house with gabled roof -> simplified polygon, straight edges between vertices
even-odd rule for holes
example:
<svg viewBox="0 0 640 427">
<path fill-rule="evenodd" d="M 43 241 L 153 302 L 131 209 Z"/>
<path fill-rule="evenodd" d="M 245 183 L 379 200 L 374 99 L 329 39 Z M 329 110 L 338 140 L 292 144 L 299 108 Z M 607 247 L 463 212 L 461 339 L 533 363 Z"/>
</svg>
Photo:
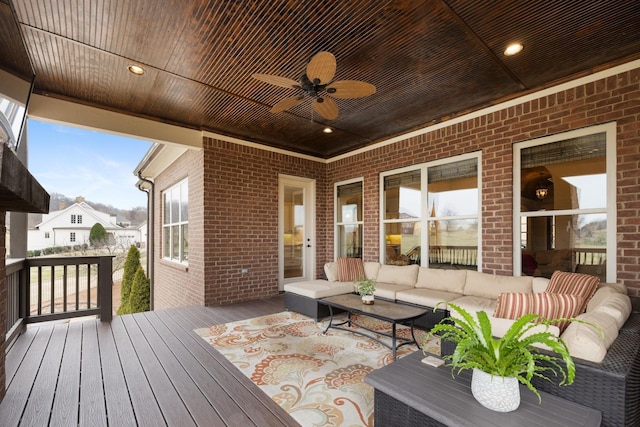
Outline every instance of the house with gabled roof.
<svg viewBox="0 0 640 427">
<path fill-rule="evenodd" d="M 29 251 L 61 246 L 72 246 L 89 244 L 90 231 L 94 224 L 99 223 L 104 227 L 108 234 L 108 240 L 110 244 L 123 244 L 127 246 L 140 242 L 140 233 L 137 228 L 123 227 L 116 216 L 104 212 L 98 211 L 81 199 L 77 199 L 76 203 L 62 209 L 43 215 L 42 221 L 33 228 L 28 230 L 28 240 L 27 247 Z"/>
</svg>

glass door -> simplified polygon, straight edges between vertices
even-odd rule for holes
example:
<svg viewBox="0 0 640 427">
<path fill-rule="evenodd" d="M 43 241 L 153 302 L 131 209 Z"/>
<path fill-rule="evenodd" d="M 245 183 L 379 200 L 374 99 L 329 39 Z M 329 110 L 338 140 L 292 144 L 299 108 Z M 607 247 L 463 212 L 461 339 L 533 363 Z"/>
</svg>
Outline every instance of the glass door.
<svg viewBox="0 0 640 427">
<path fill-rule="evenodd" d="M 313 278 L 315 251 L 313 242 L 314 218 L 314 181 L 302 178 L 281 176 L 280 181 L 280 279 L 281 291 L 284 283 L 303 280 L 309 280 Z"/>
</svg>

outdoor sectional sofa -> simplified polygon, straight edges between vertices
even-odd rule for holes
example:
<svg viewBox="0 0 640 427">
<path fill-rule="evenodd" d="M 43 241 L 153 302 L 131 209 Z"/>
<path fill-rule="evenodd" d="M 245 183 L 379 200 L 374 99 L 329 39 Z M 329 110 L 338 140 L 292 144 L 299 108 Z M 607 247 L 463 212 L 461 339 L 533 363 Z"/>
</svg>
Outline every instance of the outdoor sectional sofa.
<svg viewBox="0 0 640 427">
<path fill-rule="evenodd" d="M 354 280 L 344 280 L 346 275 L 350 278 L 362 275 L 376 280 L 376 298 L 430 308 L 428 315 L 416 322 L 417 326 L 427 329 L 450 315 L 446 303 L 453 303 L 472 313 L 483 310 L 490 315 L 494 334 L 498 336 L 505 332 L 514 320 L 493 315 L 507 313 L 514 314 L 514 307 L 504 307 L 509 303 L 517 301 L 516 315 L 523 302 L 556 297 L 549 294 L 550 278 L 491 275 L 474 271 L 433 269 L 416 265 L 396 266 L 364 261 L 359 272 L 345 272 L 339 261 L 325 264 L 325 279 L 285 284 L 285 305 L 288 310 L 300 312 L 316 319 L 327 316 L 328 308 L 317 300 L 329 296 L 355 292 Z M 542 380 L 533 382 L 538 389 L 601 411 L 604 426 L 640 426 L 640 313 L 635 312 L 623 286 L 598 282 L 594 277 L 597 286 L 585 298 L 577 297 L 570 300 L 578 304 L 576 317 L 597 325 L 602 329 L 603 335 L 588 325 L 575 322 L 570 324 L 562 331 L 554 325 L 551 330 L 560 335 L 567 344 L 576 364 L 576 377 L 572 386 L 558 386 Z M 569 273 L 554 273 L 561 277 L 590 282 L 589 276 Z M 456 344 L 444 341 L 442 345 L 442 355 L 451 354 Z"/>
</svg>

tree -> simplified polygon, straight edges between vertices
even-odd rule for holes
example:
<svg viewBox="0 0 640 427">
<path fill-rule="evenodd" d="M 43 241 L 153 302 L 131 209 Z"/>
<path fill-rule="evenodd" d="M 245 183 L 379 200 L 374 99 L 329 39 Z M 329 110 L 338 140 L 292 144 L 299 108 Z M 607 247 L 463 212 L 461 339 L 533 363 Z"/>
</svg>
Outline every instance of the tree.
<svg viewBox="0 0 640 427">
<path fill-rule="evenodd" d="M 95 223 L 92 227 L 90 231 L 89 239 L 92 246 L 97 247 L 101 247 L 107 244 L 108 239 L 108 235 L 106 229 L 99 223 Z"/>
<path fill-rule="evenodd" d="M 136 313 L 150 310 L 150 280 L 147 278 L 142 266 L 139 266 L 134 277 L 128 304 L 129 308 L 129 313 Z"/>
<path fill-rule="evenodd" d="M 124 266 L 123 275 L 121 286 L 121 304 L 117 312 L 118 315 L 130 313 L 129 302 L 130 294 L 135 274 L 139 267 L 141 268 L 140 257 L 140 251 L 133 245 L 131 245 L 127 254 Z"/>
</svg>

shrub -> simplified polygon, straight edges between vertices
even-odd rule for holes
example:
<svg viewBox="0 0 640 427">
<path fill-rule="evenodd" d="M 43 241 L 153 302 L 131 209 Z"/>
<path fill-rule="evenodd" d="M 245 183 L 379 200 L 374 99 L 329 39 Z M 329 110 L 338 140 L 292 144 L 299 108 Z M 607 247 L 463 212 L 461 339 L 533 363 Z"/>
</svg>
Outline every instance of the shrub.
<svg viewBox="0 0 640 427">
<path fill-rule="evenodd" d="M 131 245 L 127 254 L 124 266 L 121 287 L 121 305 L 117 312 L 118 315 L 130 313 L 129 308 L 129 301 L 131 289 L 135 274 L 139 267 L 141 267 L 140 260 L 140 251 L 133 245 Z"/>
<path fill-rule="evenodd" d="M 136 313 L 150 310 L 150 280 L 147 278 L 142 266 L 139 266 L 134 277 L 129 300 L 128 307 L 130 313 Z"/>
</svg>

